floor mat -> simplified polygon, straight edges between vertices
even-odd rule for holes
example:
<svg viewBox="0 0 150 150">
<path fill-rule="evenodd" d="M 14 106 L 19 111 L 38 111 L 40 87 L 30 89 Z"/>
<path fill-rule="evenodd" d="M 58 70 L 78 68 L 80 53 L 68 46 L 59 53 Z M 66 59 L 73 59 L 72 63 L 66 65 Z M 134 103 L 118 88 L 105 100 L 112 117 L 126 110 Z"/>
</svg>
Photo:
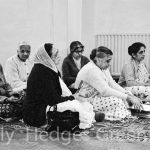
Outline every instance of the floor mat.
<svg viewBox="0 0 150 150">
<path fill-rule="evenodd" d="M 145 119 L 140 119 L 136 117 L 134 118 L 132 118 L 126 119 L 122 121 L 107 121 L 96 123 L 93 126 L 93 127 L 87 130 L 82 131 L 80 134 L 76 135 L 82 137 L 87 136 L 97 139 L 95 140 L 108 141 L 113 140 L 127 142 L 141 142 L 150 144 L 150 120 L 149 118 Z M 22 121 L 17 121 L 19 122 L 13 122 L 9 123 L 5 122 L 1 122 L 0 127 L 0 133 L 2 136 L 2 132 L 6 131 L 10 132 L 14 131 L 16 133 L 23 134 L 27 133 L 38 134 L 36 135 L 43 133 L 44 135 L 45 131 L 44 128 L 38 128 L 26 126 Z"/>
<path fill-rule="evenodd" d="M 131 118 L 133 119 L 128 119 L 122 122 L 115 122 L 105 121 L 100 123 L 96 123 L 92 130 L 91 128 L 88 133 L 90 137 L 92 135 L 99 139 L 106 140 L 115 140 L 119 141 L 134 142 L 146 142 L 150 143 L 150 119 L 135 119 Z"/>
</svg>

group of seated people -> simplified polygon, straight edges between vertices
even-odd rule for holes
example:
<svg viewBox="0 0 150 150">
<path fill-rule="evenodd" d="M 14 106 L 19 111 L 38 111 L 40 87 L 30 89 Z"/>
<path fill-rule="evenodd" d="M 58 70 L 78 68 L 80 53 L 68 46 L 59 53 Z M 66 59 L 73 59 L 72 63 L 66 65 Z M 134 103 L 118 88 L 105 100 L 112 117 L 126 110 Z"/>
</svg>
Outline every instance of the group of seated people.
<svg viewBox="0 0 150 150">
<path fill-rule="evenodd" d="M 50 108 L 53 109 L 57 105 L 57 111 L 61 112 L 68 110 L 75 112 L 79 112 L 79 118 L 80 122 L 79 127 L 83 129 L 91 127 L 93 122 L 101 120 L 101 114 L 104 114 L 106 120 L 121 120 L 132 116 L 131 112 L 129 109 L 131 106 L 138 110 L 142 110 L 143 101 L 146 102 L 150 101 L 150 76 L 146 67 L 143 61 L 145 56 L 145 51 L 146 47 L 143 43 L 137 42 L 128 47 L 128 53 L 131 57 L 130 62 L 124 65 L 121 74 L 118 84 L 114 81 L 109 71 L 110 63 L 112 59 L 113 53 L 108 47 L 101 46 L 92 50 L 90 56 L 90 60 L 86 57 L 82 55 L 84 47 L 80 41 L 73 41 L 70 45 L 70 53 L 64 60 L 62 66 L 62 78 L 57 66 L 60 60 L 59 51 L 50 43 L 43 44 L 36 52 L 32 60 L 30 58 L 31 45 L 27 42 L 20 42 L 18 46 L 17 54 L 7 60 L 5 68 L 5 77 L 2 69 L 0 69 L 1 75 L 1 83 L 0 92 L 1 96 L 11 97 L 12 93 L 23 91 L 21 90 L 26 90 L 26 96 L 23 103 L 23 119 L 26 124 L 31 126 L 40 127 L 47 125 L 47 118 L 46 113 Z M 8 88 L 7 92 L 3 92 L 2 88 L 4 83 Z"/>
</svg>

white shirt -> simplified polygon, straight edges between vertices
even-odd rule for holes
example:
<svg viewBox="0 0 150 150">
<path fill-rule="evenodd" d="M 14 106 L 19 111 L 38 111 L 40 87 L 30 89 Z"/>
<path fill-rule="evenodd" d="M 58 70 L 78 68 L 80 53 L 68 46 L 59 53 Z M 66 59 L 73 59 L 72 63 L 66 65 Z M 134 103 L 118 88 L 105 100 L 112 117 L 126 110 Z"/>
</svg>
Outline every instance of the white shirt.
<svg viewBox="0 0 150 150">
<path fill-rule="evenodd" d="M 76 60 L 73 56 L 73 59 L 76 65 L 79 70 L 81 69 L 81 58 L 77 59 Z"/>
<path fill-rule="evenodd" d="M 33 61 L 29 58 L 24 62 L 19 59 L 17 55 L 11 57 L 6 61 L 5 70 L 5 74 L 7 82 L 10 84 L 13 89 L 13 91 L 20 91 L 24 89 L 26 89 L 27 85 L 27 79 L 33 66 Z"/>
<path fill-rule="evenodd" d="M 75 84 L 75 88 L 78 88 L 81 82 L 81 81 L 85 82 L 94 88 L 99 92 L 101 96 L 110 97 L 108 96 L 113 96 L 126 100 L 127 96 L 128 95 L 124 93 L 127 92 L 113 80 L 108 69 L 104 70 L 102 70 L 98 67 L 92 62 L 90 62 L 84 66 L 79 72 L 76 79 Z"/>
</svg>

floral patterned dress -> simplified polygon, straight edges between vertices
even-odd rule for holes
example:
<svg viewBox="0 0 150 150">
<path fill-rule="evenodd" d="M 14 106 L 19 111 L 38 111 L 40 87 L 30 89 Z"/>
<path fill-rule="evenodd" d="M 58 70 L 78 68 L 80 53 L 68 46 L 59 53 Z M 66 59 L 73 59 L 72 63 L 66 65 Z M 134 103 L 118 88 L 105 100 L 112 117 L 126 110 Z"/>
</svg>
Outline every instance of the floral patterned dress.
<svg viewBox="0 0 150 150">
<path fill-rule="evenodd" d="M 95 112 L 100 112 L 105 114 L 105 119 L 108 120 L 120 120 L 125 118 L 131 115 L 130 111 L 128 110 L 127 109 L 126 104 L 123 100 L 113 96 L 109 97 L 104 97 L 99 94 L 99 92 L 87 83 L 85 82 L 83 82 L 79 91 L 78 90 L 81 99 L 89 101 L 93 106 Z"/>
<path fill-rule="evenodd" d="M 150 86 L 133 86 L 129 87 L 126 87 L 124 88 L 130 91 L 136 96 L 140 98 L 144 101 L 150 101 Z M 146 67 L 144 63 L 140 63 L 137 67 L 136 76 L 135 74 L 136 78 L 135 80 L 136 82 L 147 83 L 149 79 L 149 75 Z"/>
<path fill-rule="evenodd" d="M 78 97 L 77 99 L 82 101 L 86 101 L 90 102 L 93 106 L 95 112 L 100 112 L 105 114 L 105 119 L 108 120 L 121 120 L 129 116 L 131 116 L 131 112 L 127 109 L 127 103 L 125 99 L 120 97 L 122 97 L 123 96 L 119 96 L 119 92 L 124 95 L 124 93 L 119 91 L 119 87 L 120 88 L 124 91 L 112 78 L 110 74 L 109 70 L 102 70 L 95 65 L 94 63 L 90 62 L 80 71 L 77 77 L 75 84 L 79 90 L 77 92 Z M 118 96 L 112 93 L 111 91 L 117 91 L 118 95 Z M 108 94 L 102 92 L 104 88 L 105 89 L 104 91 L 109 93 L 106 93 Z M 118 87 L 117 86 L 117 84 L 119 86 L 118 89 L 114 87 Z M 108 87 L 109 89 L 105 88 Z"/>
</svg>

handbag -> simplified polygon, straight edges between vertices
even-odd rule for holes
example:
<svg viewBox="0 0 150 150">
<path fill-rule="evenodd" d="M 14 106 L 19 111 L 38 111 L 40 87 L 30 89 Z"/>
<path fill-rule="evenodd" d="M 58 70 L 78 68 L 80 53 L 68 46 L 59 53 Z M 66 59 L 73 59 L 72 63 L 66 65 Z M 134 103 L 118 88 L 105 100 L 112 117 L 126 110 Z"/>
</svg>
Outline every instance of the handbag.
<svg viewBox="0 0 150 150">
<path fill-rule="evenodd" d="M 59 112 L 55 109 L 54 111 L 50 111 L 50 108 L 49 111 L 47 113 L 48 127 L 47 125 L 46 131 L 51 132 L 49 131 L 65 132 L 63 131 L 72 132 L 76 131 L 76 128 L 77 130 L 80 122 L 79 119 L 79 113 L 77 112 L 73 112 L 69 110 L 67 110 L 63 112 Z"/>
</svg>

